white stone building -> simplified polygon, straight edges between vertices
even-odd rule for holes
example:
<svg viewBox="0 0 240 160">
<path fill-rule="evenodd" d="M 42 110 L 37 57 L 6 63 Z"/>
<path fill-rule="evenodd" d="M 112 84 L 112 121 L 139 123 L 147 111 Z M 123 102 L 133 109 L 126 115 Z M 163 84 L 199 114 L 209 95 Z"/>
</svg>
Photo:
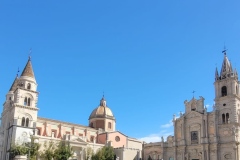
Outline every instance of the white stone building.
<svg viewBox="0 0 240 160">
<path fill-rule="evenodd" d="M 130 138 L 118 131 L 115 131 L 116 121 L 111 109 L 107 105 L 104 96 L 100 101 L 100 105 L 91 112 L 89 119 L 89 126 L 85 126 L 46 118 L 38 117 L 38 111 L 39 109 L 37 105 L 38 101 L 37 83 L 34 74 L 30 57 L 20 77 L 16 77 L 6 96 L 6 99 L 2 113 L 0 133 L 0 160 L 10 160 L 8 151 L 13 144 L 23 144 L 29 136 L 30 131 L 34 131 L 34 138 L 37 138 L 42 145 L 42 150 L 44 142 L 51 141 L 58 142 L 62 140 L 69 141 L 74 151 L 74 156 L 70 159 L 79 160 L 85 160 L 86 156 L 86 151 L 88 147 L 92 148 L 94 152 L 106 145 L 110 145 L 115 149 L 115 153 L 119 160 L 139 160 L 142 155 L 142 141 L 132 138 Z"/>
<path fill-rule="evenodd" d="M 207 112 L 207 110 L 204 106 L 204 98 L 195 99 L 194 97 L 189 101 L 184 101 L 185 107 L 185 113 L 181 114 L 179 118 L 173 117 L 174 131 L 174 136 L 169 136 L 166 141 L 162 140 L 162 142 L 144 144 L 144 160 L 150 159 L 157 160 L 229 160 L 240 160 L 239 139 L 240 109 L 240 99 L 238 75 L 237 71 L 232 69 L 232 66 L 226 55 L 226 51 L 223 51 L 224 57 L 220 74 L 216 68 L 214 85 L 215 89 L 215 100 L 214 110 L 211 112 Z"/>
</svg>

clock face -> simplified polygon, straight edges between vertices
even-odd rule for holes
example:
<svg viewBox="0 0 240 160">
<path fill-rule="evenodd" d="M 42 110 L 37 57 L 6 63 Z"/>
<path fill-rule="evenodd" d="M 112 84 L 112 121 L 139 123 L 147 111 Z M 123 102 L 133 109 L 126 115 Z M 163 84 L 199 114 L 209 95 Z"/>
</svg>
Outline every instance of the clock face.
<svg viewBox="0 0 240 160">
<path fill-rule="evenodd" d="M 22 135 L 22 137 L 26 137 L 27 136 L 27 132 L 23 132 Z"/>
</svg>

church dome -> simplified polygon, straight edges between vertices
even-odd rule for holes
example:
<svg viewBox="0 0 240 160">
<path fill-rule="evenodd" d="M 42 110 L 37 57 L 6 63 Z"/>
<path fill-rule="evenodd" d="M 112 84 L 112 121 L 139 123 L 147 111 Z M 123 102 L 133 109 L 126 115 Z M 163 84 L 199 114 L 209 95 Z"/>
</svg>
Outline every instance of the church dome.
<svg viewBox="0 0 240 160">
<path fill-rule="evenodd" d="M 115 119 L 113 114 L 110 108 L 108 108 L 106 104 L 106 99 L 105 101 L 104 96 L 100 101 L 100 105 L 92 111 L 91 115 L 90 115 L 89 119 L 96 118 L 108 118 Z"/>
</svg>

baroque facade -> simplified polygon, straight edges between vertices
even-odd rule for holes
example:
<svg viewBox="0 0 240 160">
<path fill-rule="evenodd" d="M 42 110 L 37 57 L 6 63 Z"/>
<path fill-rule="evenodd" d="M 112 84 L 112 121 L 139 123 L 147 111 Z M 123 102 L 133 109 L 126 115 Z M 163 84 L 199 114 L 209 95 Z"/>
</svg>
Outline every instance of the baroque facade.
<svg viewBox="0 0 240 160">
<path fill-rule="evenodd" d="M 207 109 L 204 104 L 204 98 L 200 96 L 198 100 L 193 97 L 190 101 L 184 101 L 185 107 L 185 113 L 180 113 L 180 117 L 173 116 L 174 136 L 168 136 L 166 141 L 162 138 L 162 142 L 144 144 L 144 151 L 143 155 L 144 159 L 163 160 L 240 160 L 239 139 L 240 109 L 240 99 L 238 75 L 237 71 L 233 69 L 231 64 L 226 55 L 226 51 L 223 51 L 224 55 L 221 71 L 219 73 L 216 67 L 214 87 L 215 89 L 215 102 L 213 111 L 207 113 Z"/>
<path fill-rule="evenodd" d="M 77 160 L 85 160 L 87 152 L 87 148 L 91 147 L 94 152 L 107 145 L 113 146 L 116 156 L 120 160 L 137 160 L 141 159 L 142 153 L 142 141 L 127 136 L 120 132 L 115 130 L 116 122 L 115 118 L 111 110 L 107 105 L 104 96 L 100 101 L 99 106 L 93 110 L 89 117 L 89 125 L 85 126 L 41 117 L 38 116 L 38 98 L 37 83 L 35 78 L 31 61 L 30 56 L 21 75 L 16 77 L 6 96 L 6 100 L 3 107 L 0 132 L 0 160 L 8 160 L 10 159 L 8 151 L 13 144 L 18 144 L 20 145 L 26 142 L 27 137 L 29 137 L 32 130 L 34 138 L 38 139 L 40 144 L 42 144 L 40 150 L 43 149 L 44 143 L 49 141 L 58 142 L 62 140 L 70 142 L 71 147 L 73 148 L 74 154 L 70 159 Z"/>
</svg>

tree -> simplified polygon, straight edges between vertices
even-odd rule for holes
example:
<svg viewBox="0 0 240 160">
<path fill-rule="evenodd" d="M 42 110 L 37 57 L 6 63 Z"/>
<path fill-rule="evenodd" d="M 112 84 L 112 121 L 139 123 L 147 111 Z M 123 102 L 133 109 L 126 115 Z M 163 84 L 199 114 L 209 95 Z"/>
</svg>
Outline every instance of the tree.
<svg viewBox="0 0 240 160">
<path fill-rule="evenodd" d="M 93 155 L 93 149 L 90 147 L 89 146 L 86 150 L 86 160 L 89 160 Z"/>
<path fill-rule="evenodd" d="M 10 153 L 10 158 L 13 158 L 18 155 L 28 155 L 30 152 L 30 160 L 36 160 L 36 157 L 38 153 L 39 147 L 40 149 L 40 144 L 37 144 L 32 141 L 29 143 L 24 143 L 20 145 L 18 144 L 12 145 L 9 151 Z"/>
<path fill-rule="evenodd" d="M 28 152 L 28 148 L 26 146 L 22 145 L 12 145 L 9 151 L 10 153 L 10 158 L 13 158 L 18 155 L 26 155 Z"/>
<path fill-rule="evenodd" d="M 64 141 L 60 141 L 58 145 L 57 146 L 57 147 L 54 152 L 54 156 L 55 160 L 67 160 L 71 157 L 73 156 L 73 152 L 71 147 L 69 143 L 70 142 Z"/>
<path fill-rule="evenodd" d="M 26 144 L 27 147 L 28 145 L 28 152 L 30 152 L 30 160 L 36 160 L 37 158 L 37 156 L 39 153 L 40 144 L 38 143 L 34 143 L 34 138 L 32 138 L 31 142 Z"/>
<path fill-rule="evenodd" d="M 41 159 L 46 160 L 52 160 L 54 158 L 54 154 L 56 146 L 55 145 L 53 141 L 48 141 L 50 142 L 45 141 L 43 147 L 44 145 L 44 149 L 40 154 Z"/>
<path fill-rule="evenodd" d="M 104 146 L 104 147 L 100 149 L 92 156 L 92 160 L 114 160 L 114 151 L 113 147 L 108 146 Z"/>
</svg>

